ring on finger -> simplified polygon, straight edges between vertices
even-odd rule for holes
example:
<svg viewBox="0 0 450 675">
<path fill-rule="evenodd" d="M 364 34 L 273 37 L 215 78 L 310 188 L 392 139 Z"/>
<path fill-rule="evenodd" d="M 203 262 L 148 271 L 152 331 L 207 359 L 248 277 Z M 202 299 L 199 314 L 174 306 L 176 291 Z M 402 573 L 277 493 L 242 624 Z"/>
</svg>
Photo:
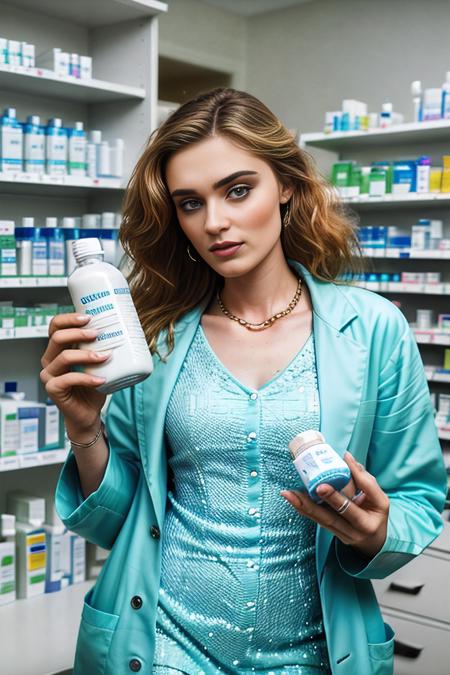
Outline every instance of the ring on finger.
<svg viewBox="0 0 450 675">
<path fill-rule="evenodd" d="M 337 509 L 336 510 L 336 514 L 337 512 L 340 516 L 341 515 L 349 508 L 350 504 L 351 503 L 349 498 L 346 498 L 342 505 Z"/>
</svg>

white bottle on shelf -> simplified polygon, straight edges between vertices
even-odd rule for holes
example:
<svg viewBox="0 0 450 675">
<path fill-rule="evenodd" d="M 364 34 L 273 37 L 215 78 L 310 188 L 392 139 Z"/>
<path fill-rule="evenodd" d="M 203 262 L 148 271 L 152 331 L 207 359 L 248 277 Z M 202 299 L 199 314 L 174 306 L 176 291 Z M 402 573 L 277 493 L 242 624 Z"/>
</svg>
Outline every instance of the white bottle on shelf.
<svg viewBox="0 0 450 675">
<path fill-rule="evenodd" d="M 11 514 L 0 514 L 0 521 L 0 606 L 16 601 L 16 575 L 15 570 L 16 562 L 15 537 L 16 539 L 15 515 Z"/>
</svg>

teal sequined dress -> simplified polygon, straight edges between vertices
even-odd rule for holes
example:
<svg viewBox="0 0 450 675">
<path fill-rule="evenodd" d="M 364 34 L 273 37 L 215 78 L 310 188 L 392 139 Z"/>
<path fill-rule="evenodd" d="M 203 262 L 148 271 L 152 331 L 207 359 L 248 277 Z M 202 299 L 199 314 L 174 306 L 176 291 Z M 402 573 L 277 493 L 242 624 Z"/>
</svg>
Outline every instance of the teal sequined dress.
<svg viewBox="0 0 450 675">
<path fill-rule="evenodd" d="M 156 647 L 153 672 L 158 675 L 211 675 L 219 673 L 313 675 L 330 674 L 315 567 L 315 524 L 297 513 L 279 494 L 281 489 L 298 488 L 300 479 L 293 466 L 287 446 L 292 437 L 306 429 L 319 427 L 319 406 L 313 334 L 286 369 L 256 391 L 241 384 L 218 360 L 199 325 L 169 402 L 166 419 L 166 435 L 172 452 L 169 462 L 173 475 L 162 539 L 162 571 L 156 624 Z"/>
</svg>

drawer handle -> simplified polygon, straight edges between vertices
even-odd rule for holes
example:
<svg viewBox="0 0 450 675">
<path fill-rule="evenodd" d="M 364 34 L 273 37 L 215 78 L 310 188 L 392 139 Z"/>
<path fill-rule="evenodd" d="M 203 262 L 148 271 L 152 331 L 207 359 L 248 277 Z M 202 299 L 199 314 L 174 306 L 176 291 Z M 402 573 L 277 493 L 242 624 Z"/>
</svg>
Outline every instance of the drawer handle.
<svg viewBox="0 0 450 675">
<path fill-rule="evenodd" d="M 394 654 L 399 656 L 403 656 L 407 658 L 417 659 L 423 650 L 423 647 L 416 647 L 394 639 Z"/>
<path fill-rule="evenodd" d="M 401 592 L 407 594 L 414 595 L 418 595 L 425 584 L 408 585 L 405 583 L 391 582 L 388 590 Z"/>
</svg>

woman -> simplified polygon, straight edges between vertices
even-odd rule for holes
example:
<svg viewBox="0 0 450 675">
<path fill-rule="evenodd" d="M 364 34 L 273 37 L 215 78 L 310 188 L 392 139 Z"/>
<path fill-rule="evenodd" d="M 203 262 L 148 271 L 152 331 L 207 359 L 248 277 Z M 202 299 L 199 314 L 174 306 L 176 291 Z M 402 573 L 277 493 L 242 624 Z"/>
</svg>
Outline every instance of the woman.
<svg viewBox="0 0 450 675">
<path fill-rule="evenodd" d="M 422 551 L 441 531 L 446 479 L 420 356 L 403 315 L 385 298 L 335 281 L 350 268 L 356 247 L 355 234 L 291 135 L 262 103 L 246 93 L 219 88 L 185 104 L 156 131 L 134 170 L 126 198 L 121 240 L 133 263 L 129 283 L 156 365 L 147 381 L 113 395 L 106 416 L 106 432 L 101 434 L 100 412 L 106 398 L 94 389 L 99 381 L 70 367 L 95 362 L 85 318 L 70 314 L 53 318 L 41 378 L 63 414 L 72 449 L 57 486 L 56 507 L 68 528 L 111 551 L 97 582 L 86 598 L 78 641 L 75 668 L 76 675 L 119 674 L 127 672 L 209 674 L 215 673 L 392 674 L 393 633 L 383 622 L 369 579 L 386 577 Z M 302 489 L 286 446 L 291 438 L 307 428 L 318 429 L 347 462 L 354 480 L 345 495 L 323 485 L 320 504 L 314 504 Z"/>
</svg>

